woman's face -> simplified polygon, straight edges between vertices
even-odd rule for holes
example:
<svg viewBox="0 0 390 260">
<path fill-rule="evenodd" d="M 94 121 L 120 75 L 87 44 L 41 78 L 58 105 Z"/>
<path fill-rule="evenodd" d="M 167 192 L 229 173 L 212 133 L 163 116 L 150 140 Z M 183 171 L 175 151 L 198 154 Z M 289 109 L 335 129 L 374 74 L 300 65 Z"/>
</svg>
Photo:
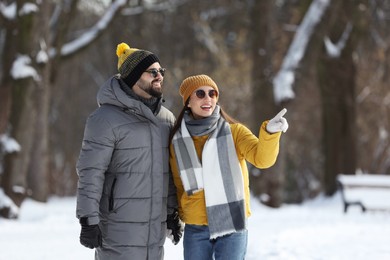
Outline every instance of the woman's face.
<svg viewBox="0 0 390 260">
<path fill-rule="evenodd" d="M 216 105 L 218 98 L 218 92 L 211 87 L 207 86 L 202 86 L 198 88 L 191 94 L 189 101 L 188 106 L 191 110 L 194 119 L 200 119 L 205 117 L 209 117 L 213 112 L 216 106 Z"/>
</svg>

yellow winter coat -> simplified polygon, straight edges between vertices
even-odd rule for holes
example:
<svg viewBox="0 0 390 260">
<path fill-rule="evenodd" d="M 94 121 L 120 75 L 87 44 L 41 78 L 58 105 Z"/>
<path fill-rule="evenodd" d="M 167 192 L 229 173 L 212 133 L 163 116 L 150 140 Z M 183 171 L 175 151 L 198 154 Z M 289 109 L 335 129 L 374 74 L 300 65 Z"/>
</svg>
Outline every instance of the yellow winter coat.
<svg viewBox="0 0 390 260">
<path fill-rule="evenodd" d="M 249 178 L 246 160 L 258 168 L 263 169 L 271 167 L 275 163 L 279 150 L 279 142 L 281 133 L 270 134 L 265 130 L 266 122 L 261 125 L 258 138 L 246 127 L 240 123 L 230 124 L 233 140 L 242 171 L 244 183 L 245 195 L 246 217 L 251 216 L 250 203 Z M 173 179 L 177 190 L 177 194 L 179 205 L 179 214 L 182 221 L 188 224 L 201 225 L 208 225 L 205 201 L 204 191 L 197 192 L 189 197 L 184 190 L 179 174 L 173 146 L 171 143 L 170 148 L 170 164 L 173 175 Z M 202 161 L 202 151 L 208 136 L 196 136 L 192 137 L 200 161 Z"/>
</svg>

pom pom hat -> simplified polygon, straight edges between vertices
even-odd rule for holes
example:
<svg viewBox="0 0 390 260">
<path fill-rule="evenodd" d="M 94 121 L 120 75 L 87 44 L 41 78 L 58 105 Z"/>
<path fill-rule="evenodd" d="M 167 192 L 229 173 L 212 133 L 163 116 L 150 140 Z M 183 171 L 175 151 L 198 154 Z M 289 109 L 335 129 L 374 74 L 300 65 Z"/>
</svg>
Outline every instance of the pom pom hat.
<svg viewBox="0 0 390 260">
<path fill-rule="evenodd" d="M 121 77 L 128 86 L 131 87 L 134 85 L 149 66 L 156 62 L 160 62 L 157 56 L 151 52 L 134 48 L 130 48 L 129 44 L 123 43 L 119 43 L 117 47 L 116 53 L 118 57 L 118 70 Z"/>
<path fill-rule="evenodd" d="M 216 84 L 209 76 L 205 75 L 201 74 L 203 75 L 199 75 L 191 76 L 185 79 L 182 83 L 179 90 L 180 95 L 183 97 L 183 104 L 185 105 L 187 100 L 196 89 L 203 86 L 209 86 L 211 87 L 219 93 L 219 92 L 218 88 Z"/>
</svg>

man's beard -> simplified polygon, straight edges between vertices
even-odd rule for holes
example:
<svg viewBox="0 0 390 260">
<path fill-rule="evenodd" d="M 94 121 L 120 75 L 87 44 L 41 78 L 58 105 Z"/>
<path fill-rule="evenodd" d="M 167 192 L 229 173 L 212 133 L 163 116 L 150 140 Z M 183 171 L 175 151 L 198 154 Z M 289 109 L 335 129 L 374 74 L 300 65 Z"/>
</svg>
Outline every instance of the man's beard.
<svg viewBox="0 0 390 260">
<path fill-rule="evenodd" d="M 149 83 L 150 82 L 143 81 L 141 78 L 138 83 L 138 86 L 144 91 L 150 95 L 154 97 L 159 98 L 162 96 L 162 82 L 160 82 L 161 88 L 154 88 L 153 86 L 153 82 L 154 84 L 155 80 Z"/>
</svg>

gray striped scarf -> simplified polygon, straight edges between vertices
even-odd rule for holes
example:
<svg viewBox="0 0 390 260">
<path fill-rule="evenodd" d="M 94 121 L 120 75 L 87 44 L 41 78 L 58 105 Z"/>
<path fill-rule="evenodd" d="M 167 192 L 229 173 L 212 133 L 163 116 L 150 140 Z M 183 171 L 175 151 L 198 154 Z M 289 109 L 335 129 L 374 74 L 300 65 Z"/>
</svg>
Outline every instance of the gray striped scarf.
<svg viewBox="0 0 390 260">
<path fill-rule="evenodd" d="M 183 186 L 186 192 L 189 196 L 204 189 L 207 215 L 210 234 L 210 239 L 212 239 L 246 229 L 246 223 L 243 179 L 240 165 L 237 156 L 229 124 L 220 116 L 218 105 L 216 108 L 216 120 L 212 120 L 211 124 L 203 127 L 203 136 L 212 130 L 204 146 L 202 153 L 202 164 L 197 155 L 194 144 L 187 126 L 194 122 L 189 122 L 189 116 L 185 116 L 181 123 L 181 127 L 175 134 L 172 141 L 175 152 L 178 167 Z M 201 133 L 195 135 L 202 135 Z"/>
</svg>

